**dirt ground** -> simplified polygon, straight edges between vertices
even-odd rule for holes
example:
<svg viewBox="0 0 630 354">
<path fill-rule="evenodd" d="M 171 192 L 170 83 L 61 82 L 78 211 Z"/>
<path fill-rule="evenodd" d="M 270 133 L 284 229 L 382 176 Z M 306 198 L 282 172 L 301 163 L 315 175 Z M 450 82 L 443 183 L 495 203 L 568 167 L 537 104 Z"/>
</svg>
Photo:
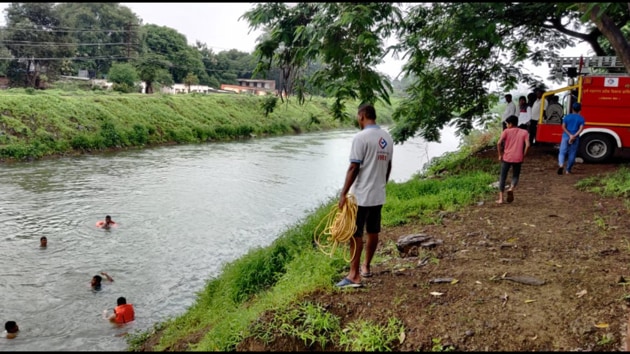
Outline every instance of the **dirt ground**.
<svg viewBox="0 0 630 354">
<path fill-rule="evenodd" d="M 308 295 L 307 299 L 321 305 L 342 318 L 342 325 L 361 319 L 385 325 L 389 317 L 401 319 L 407 329 L 402 343 L 394 343 L 394 351 L 625 351 L 630 289 L 626 289 L 625 279 L 630 279 L 630 218 L 621 198 L 607 198 L 575 189 L 575 183 L 580 179 L 614 170 L 630 159 L 618 158 L 606 164 L 576 164 L 573 175 L 557 175 L 557 150 L 550 146 L 534 146 L 526 158 L 513 203 L 500 205 L 495 203 L 496 195 L 458 212 L 444 215 L 442 225 L 408 225 L 383 229 L 377 253 L 390 256 L 385 262 L 372 265 L 373 277 L 364 279 L 365 288 L 336 290 L 332 293 L 319 292 Z M 344 351 L 338 347 L 306 347 L 302 340 L 284 337 L 266 345 L 250 337 L 237 346 L 237 351 Z M 444 242 L 430 249 L 420 249 L 418 257 L 402 257 L 392 244 L 403 235 L 424 234 Z M 544 281 L 544 285 L 528 285 L 501 277 L 528 276 Z M 456 278 L 454 283 L 430 283 L 434 278 Z M 479 155 L 496 160 L 496 150 L 487 150 Z M 434 347 L 437 340 L 442 347 Z M 431 295 L 432 291 L 443 295 Z"/>
</svg>

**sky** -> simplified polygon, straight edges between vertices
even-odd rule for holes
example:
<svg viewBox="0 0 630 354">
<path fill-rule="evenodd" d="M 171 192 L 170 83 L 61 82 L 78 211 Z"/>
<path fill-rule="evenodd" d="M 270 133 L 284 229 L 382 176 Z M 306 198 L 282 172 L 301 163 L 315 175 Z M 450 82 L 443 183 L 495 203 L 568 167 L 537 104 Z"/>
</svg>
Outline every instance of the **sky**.
<svg viewBox="0 0 630 354">
<path fill-rule="evenodd" d="M 196 41 L 204 43 L 216 53 L 232 49 L 250 53 L 255 49 L 256 41 L 262 30 L 250 31 L 247 20 L 238 20 L 242 15 L 253 7 L 255 3 L 238 2 L 234 3 L 153 3 L 138 2 L 134 3 L 119 3 L 128 7 L 141 19 L 143 24 L 152 24 L 169 27 L 174 29 L 186 37 L 190 45 L 194 45 Z M 390 57 L 385 58 L 384 63 L 378 66 L 378 70 L 394 78 L 400 73 L 403 62 Z M 589 56 L 586 45 L 580 45 L 575 48 L 566 50 L 564 56 Z M 543 79 L 547 77 L 549 72 L 548 66 L 538 67 L 527 65 L 527 69 L 537 74 Z M 0 3 L 0 26 L 5 26 L 4 10 L 10 3 Z M 549 83 L 548 86 L 553 87 L 558 85 Z"/>
<path fill-rule="evenodd" d="M 246 20 L 238 20 L 242 15 L 253 7 L 255 3 L 238 2 L 232 3 L 220 3 L 216 2 L 210 3 L 148 3 L 144 2 L 126 3 L 119 3 L 129 8 L 141 19 L 143 24 L 153 24 L 172 28 L 186 37 L 190 45 L 194 45 L 196 41 L 204 43 L 216 53 L 232 49 L 250 53 L 254 51 L 257 37 L 263 32 L 261 30 L 251 31 Z M 402 62 L 389 57 L 384 64 L 378 66 L 376 69 L 394 78 L 400 73 Z M 6 25 L 4 9 L 8 7 L 9 3 L 0 3 L 0 26 Z"/>
<path fill-rule="evenodd" d="M 239 20 L 242 15 L 253 7 L 256 3 L 235 3 L 120 3 L 130 8 L 137 16 L 143 20 L 143 24 L 153 24 L 173 28 L 185 36 L 192 46 L 197 40 L 205 44 L 216 53 L 224 50 L 237 49 L 241 51 L 251 53 L 255 48 L 257 38 L 262 34 L 261 30 L 251 31 L 247 21 L 243 19 Z M 381 71 L 393 78 L 400 73 L 402 62 L 389 57 L 384 64 L 378 66 L 377 70 Z"/>
</svg>

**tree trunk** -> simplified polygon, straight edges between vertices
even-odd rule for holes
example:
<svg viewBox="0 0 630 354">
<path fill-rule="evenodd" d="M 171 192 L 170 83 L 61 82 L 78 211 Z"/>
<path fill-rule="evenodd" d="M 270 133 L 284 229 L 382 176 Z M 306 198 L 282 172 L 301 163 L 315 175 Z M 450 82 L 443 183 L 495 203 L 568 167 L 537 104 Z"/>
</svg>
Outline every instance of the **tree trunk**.
<svg viewBox="0 0 630 354">
<path fill-rule="evenodd" d="M 612 19 L 604 13 L 600 14 L 600 7 L 595 5 L 589 15 L 590 19 L 608 40 L 611 44 L 617 55 L 621 60 L 628 73 L 630 73 L 630 45 L 619 28 L 617 27 Z M 587 4 L 581 4 L 580 9 L 584 12 L 587 8 Z M 629 5 L 629 12 L 630 10 L 630 3 Z"/>
</svg>

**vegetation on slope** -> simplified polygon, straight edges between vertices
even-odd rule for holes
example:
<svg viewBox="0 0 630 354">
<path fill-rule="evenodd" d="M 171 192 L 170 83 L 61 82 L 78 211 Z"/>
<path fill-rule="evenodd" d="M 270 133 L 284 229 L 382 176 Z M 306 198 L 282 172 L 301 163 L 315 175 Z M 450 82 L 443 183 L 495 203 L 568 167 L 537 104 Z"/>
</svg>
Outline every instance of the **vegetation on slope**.
<svg viewBox="0 0 630 354">
<path fill-rule="evenodd" d="M 291 100 L 276 106 L 275 97 L 225 94 L 186 94 L 180 95 L 158 94 L 153 95 L 133 94 L 121 94 L 113 92 L 59 91 L 54 90 L 38 91 L 31 89 L 13 89 L 1 92 L 0 111 L 0 160 L 31 160 L 53 155 L 63 155 L 168 144 L 202 143 L 216 141 L 352 127 L 355 123 L 354 119 L 335 120 L 329 112 L 330 101 L 323 98 L 314 97 L 301 106 Z M 379 107 L 379 121 L 385 124 L 391 121 L 391 107 Z M 356 106 L 348 110 L 348 117 L 355 117 Z"/>
</svg>

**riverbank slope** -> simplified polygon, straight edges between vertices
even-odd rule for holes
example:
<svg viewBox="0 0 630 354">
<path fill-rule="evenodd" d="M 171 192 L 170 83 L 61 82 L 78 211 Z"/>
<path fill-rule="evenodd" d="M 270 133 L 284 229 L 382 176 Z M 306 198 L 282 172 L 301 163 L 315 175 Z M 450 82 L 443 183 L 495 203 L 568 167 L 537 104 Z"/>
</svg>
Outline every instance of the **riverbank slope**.
<svg viewBox="0 0 630 354">
<path fill-rule="evenodd" d="M 355 120 L 349 119 L 341 122 L 333 118 L 329 111 L 330 100 L 314 96 L 301 106 L 293 99 L 284 103 L 278 100 L 274 106 L 269 103 L 274 98 L 249 95 L 219 94 L 182 94 L 178 95 L 160 94 L 122 94 L 114 92 L 59 91 L 53 90 L 41 91 L 13 89 L 0 92 L 0 161 L 22 161 L 50 157 L 169 144 L 199 143 L 324 130 L 353 126 Z M 378 106 L 380 122 L 386 124 L 391 121 L 391 106 Z M 348 118 L 354 118 L 356 114 L 356 105 L 347 104 Z"/>
</svg>

